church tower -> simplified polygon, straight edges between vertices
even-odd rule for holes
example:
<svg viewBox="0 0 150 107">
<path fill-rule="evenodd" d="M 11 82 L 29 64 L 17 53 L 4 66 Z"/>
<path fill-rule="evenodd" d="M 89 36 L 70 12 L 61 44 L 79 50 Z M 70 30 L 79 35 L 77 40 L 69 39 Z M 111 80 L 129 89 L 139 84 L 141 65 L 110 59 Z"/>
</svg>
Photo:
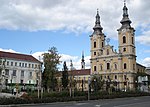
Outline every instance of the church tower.
<svg viewBox="0 0 150 107">
<path fill-rule="evenodd" d="M 123 13 L 123 17 L 121 21 L 120 22 L 122 25 L 120 29 L 118 29 L 118 34 L 119 46 L 119 50 L 122 54 L 126 55 L 124 54 L 128 55 L 126 54 L 130 55 L 128 54 L 132 55 L 131 54 L 135 56 L 136 56 L 135 53 L 135 41 L 134 32 L 135 32 L 134 28 L 132 28 L 130 24 L 131 24 L 131 21 L 128 16 L 129 16 L 128 14 L 128 10 L 126 6 L 126 4 L 124 1 Z"/>
<path fill-rule="evenodd" d="M 100 20 L 99 11 L 97 10 L 96 18 L 95 25 L 93 28 L 94 32 L 93 33 L 90 37 L 91 45 L 91 67 L 92 71 L 95 71 L 93 72 L 97 71 L 98 67 L 97 69 L 98 65 L 97 67 L 97 62 L 96 58 L 101 55 L 103 54 L 103 48 L 105 45 L 105 36 L 103 32 L 102 33 L 103 28 L 101 27 Z"/>
<path fill-rule="evenodd" d="M 84 56 L 84 52 L 82 52 L 82 56 L 81 63 L 81 69 L 85 69 L 85 63 Z"/>
<path fill-rule="evenodd" d="M 123 17 L 121 21 L 120 20 L 121 26 L 118 30 L 118 34 L 119 48 L 119 56 L 118 61 L 120 65 L 119 70 L 122 72 L 123 76 L 122 81 L 124 81 L 131 84 L 129 85 L 129 88 L 133 88 L 134 87 L 132 83 L 134 83 L 136 70 L 136 61 L 135 44 L 135 37 L 134 32 L 135 32 L 134 28 L 132 28 L 130 24 L 131 24 L 131 20 L 129 19 L 128 10 L 126 6 L 126 2 L 124 1 L 123 13 Z"/>
</svg>

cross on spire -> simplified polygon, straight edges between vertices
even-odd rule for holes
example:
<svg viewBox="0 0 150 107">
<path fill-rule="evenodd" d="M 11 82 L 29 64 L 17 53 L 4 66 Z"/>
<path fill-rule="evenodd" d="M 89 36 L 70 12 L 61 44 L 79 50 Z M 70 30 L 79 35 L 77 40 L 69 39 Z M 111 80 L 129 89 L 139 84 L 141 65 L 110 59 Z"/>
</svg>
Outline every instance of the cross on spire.
<svg viewBox="0 0 150 107">
<path fill-rule="evenodd" d="M 124 0 L 124 6 L 126 6 L 126 0 Z"/>
</svg>

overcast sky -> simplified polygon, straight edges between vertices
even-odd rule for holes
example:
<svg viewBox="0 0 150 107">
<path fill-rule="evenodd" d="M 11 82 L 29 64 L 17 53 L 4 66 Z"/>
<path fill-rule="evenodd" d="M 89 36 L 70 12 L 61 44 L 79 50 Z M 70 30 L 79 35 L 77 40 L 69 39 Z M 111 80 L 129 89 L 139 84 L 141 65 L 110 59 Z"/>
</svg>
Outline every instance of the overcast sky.
<svg viewBox="0 0 150 107">
<path fill-rule="evenodd" d="M 67 65 L 69 66 L 69 61 L 73 59 L 73 63 L 76 68 L 80 68 L 82 50 L 85 54 L 86 64 L 86 68 L 89 68 L 90 64 L 90 40 L 89 35 L 91 35 L 93 31 L 92 29 L 94 25 L 95 21 L 95 17 L 97 9 L 99 9 L 101 20 L 101 24 L 104 30 L 103 31 L 111 40 L 110 45 L 114 45 L 117 50 L 118 46 L 118 38 L 117 29 L 121 26 L 120 21 L 122 17 L 123 0 L 63 0 L 0 0 L 0 35 L 1 39 L 0 46 L 0 50 L 10 51 L 28 54 L 32 54 L 33 56 L 38 57 L 42 53 L 47 51 L 50 47 L 55 46 L 58 50 L 58 51 L 62 56 L 61 61 L 68 61 Z M 127 0 L 127 6 L 129 11 L 129 17 L 132 22 L 132 27 L 134 27 L 136 31 L 136 45 L 137 61 L 143 65 L 150 66 L 150 0 Z"/>
</svg>

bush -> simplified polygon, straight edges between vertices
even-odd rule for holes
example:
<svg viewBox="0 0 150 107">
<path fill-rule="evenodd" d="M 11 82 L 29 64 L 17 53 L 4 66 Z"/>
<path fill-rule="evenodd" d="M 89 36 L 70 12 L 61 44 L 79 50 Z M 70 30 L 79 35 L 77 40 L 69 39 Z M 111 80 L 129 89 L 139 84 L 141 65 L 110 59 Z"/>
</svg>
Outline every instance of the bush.
<svg viewBox="0 0 150 107">
<path fill-rule="evenodd" d="M 75 92 L 75 96 L 74 97 L 70 97 L 69 94 L 69 92 L 65 91 L 61 92 L 58 92 L 44 93 L 43 98 L 41 99 L 36 98 L 38 97 L 34 97 L 38 94 L 36 93 L 25 94 L 20 98 L 0 98 L 0 105 L 16 104 L 20 104 L 37 103 L 46 103 L 59 102 L 76 101 L 80 101 L 87 100 L 88 94 L 87 92 Z M 122 92 L 117 92 L 111 93 L 109 94 L 108 92 L 104 91 L 97 91 L 99 92 L 94 92 L 90 94 L 90 100 L 107 99 L 119 98 L 128 97 L 145 96 L 146 96 L 150 95 L 150 93 L 136 91 Z M 33 94 L 33 98 L 32 96 Z"/>
</svg>

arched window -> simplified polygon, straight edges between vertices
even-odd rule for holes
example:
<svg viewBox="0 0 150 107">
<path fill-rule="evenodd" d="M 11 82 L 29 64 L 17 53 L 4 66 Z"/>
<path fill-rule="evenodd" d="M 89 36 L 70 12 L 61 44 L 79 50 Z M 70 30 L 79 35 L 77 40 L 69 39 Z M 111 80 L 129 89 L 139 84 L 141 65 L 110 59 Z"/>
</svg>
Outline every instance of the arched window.
<svg viewBox="0 0 150 107">
<path fill-rule="evenodd" d="M 114 68 L 117 69 L 117 64 L 114 64 Z"/>
<path fill-rule="evenodd" d="M 126 48 L 123 48 L 123 52 L 127 51 L 126 50 Z"/>
<path fill-rule="evenodd" d="M 102 48 L 104 45 L 102 41 L 102 43 Z"/>
<path fill-rule="evenodd" d="M 134 41 L 132 36 L 132 44 L 134 44 Z"/>
<path fill-rule="evenodd" d="M 115 79 L 117 79 L 117 75 L 115 75 Z"/>
<path fill-rule="evenodd" d="M 125 74 L 124 76 L 124 80 L 127 80 L 127 76 Z"/>
<path fill-rule="evenodd" d="M 103 70 L 102 63 L 100 66 L 100 70 L 102 71 Z"/>
<path fill-rule="evenodd" d="M 124 63 L 124 69 L 127 69 L 127 65 L 128 64 Z"/>
<path fill-rule="evenodd" d="M 94 42 L 94 48 L 96 48 L 96 42 Z"/>
<path fill-rule="evenodd" d="M 133 64 L 133 70 L 135 70 L 135 64 Z"/>
<path fill-rule="evenodd" d="M 107 49 L 107 55 L 109 55 L 109 49 Z"/>
<path fill-rule="evenodd" d="M 123 36 L 123 43 L 126 43 L 126 38 L 127 37 Z"/>
<path fill-rule="evenodd" d="M 94 71 L 96 71 L 96 66 L 94 66 Z"/>
<path fill-rule="evenodd" d="M 107 63 L 107 70 L 111 69 L 110 68 L 110 63 Z"/>
</svg>

